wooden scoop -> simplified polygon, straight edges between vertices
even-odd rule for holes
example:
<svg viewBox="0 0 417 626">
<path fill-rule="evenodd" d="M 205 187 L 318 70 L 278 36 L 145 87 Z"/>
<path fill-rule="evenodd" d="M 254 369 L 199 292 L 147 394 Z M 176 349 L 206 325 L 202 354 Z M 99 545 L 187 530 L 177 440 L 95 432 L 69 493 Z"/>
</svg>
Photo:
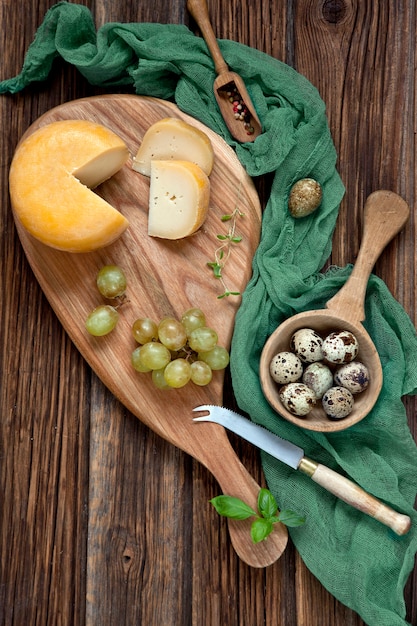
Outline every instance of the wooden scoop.
<svg viewBox="0 0 417 626">
<path fill-rule="evenodd" d="M 232 136 L 242 143 L 254 141 L 262 131 L 261 124 L 242 78 L 234 72 L 230 71 L 222 55 L 210 22 L 206 0 L 188 0 L 187 7 L 200 29 L 213 59 L 217 76 L 214 82 L 214 93 L 224 120 Z M 249 132 L 242 120 L 236 119 L 232 104 L 228 94 L 236 90 L 248 111 L 248 123 L 251 129 Z"/>
<path fill-rule="evenodd" d="M 242 292 L 251 274 L 252 258 L 259 242 L 261 219 L 259 199 L 253 184 L 230 147 L 215 133 L 168 102 L 152 98 L 124 95 L 108 95 L 68 102 L 48 112 L 28 129 L 26 137 L 41 125 L 63 119 L 92 119 L 115 131 L 127 144 L 131 155 L 135 155 L 147 128 L 164 117 L 179 117 L 207 133 L 214 148 L 215 162 L 211 176 L 210 212 L 202 228 L 192 236 L 178 241 L 161 240 L 147 235 L 149 179 L 133 170 L 131 161 L 96 191 L 126 216 L 130 223 L 128 230 L 117 242 L 105 249 L 87 254 L 71 254 L 52 249 L 29 236 L 16 220 L 16 226 L 28 260 L 46 296 L 69 336 L 100 379 L 126 407 L 152 430 L 205 465 L 215 477 L 224 493 L 239 497 L 255 508 L 260 487 L 249 474 L 236 455 L 224 430 L 213 424 L 205 429 L 193 428 L 192 408 L 202 404 L 222 404 L 223 372 L 216 372 L 210 385 L 201 388 L 191 383 L 179 390 L 161 391 L 155 388 L 149 375 L 135 372 L 129 359 L 135 346 L 130 326 L 137 317 L 148 316 L 158 321 L 167 314 L 179 318 L 189 307 L 201 307 L 206 315 L 207 323 L 218 331 L 220 345 L 229 346 L 239 297 L 218 298 L 223 288 L 206 264 L 213 259 L 219 244 L 218 234 L 230 227 L 220 219 L 237 207 L 244 214 L 236 225 L 236 232 L 242 236 L 241 244 L 234 246 L 223 272 L 230 290 Z M 116 329 L 106 337 L 93 338 L 86 332 L 84 324 L 88 313 L 103 301 L 95 286 L 97 271 L 106 264 L 118 264 L 124 269 L 128 280 L 127 301 L 120 308 L 120 320 Z M 279 523 L 267 541 L 253 545 L 250 535 L 250 522 L 234 522 L 229 523 L 230 535 L 234 548 L 242 560 L 254 567 L 264 567 L 276 561 L 284 551 L 288 538 L 286 527 Z M 207 501 L 200 506 L 211 506 Z"/>
<path fill-rule="evenodd" d="M 364 227 L 361 246 L 356 263 L 348 280 L 335 296 L 327 302 L 326 309 L 304 312 L 291 317 L 279 326 L 266 342 L 262 353 L 260 367 L 260 379 L 265 396 L 271 405 L 282 417 L 295 424 L 309 430 L 327 432 L 343 430 L 363 419 L 371 410 L 377 401 L 382 385 L 383 373 L 378 353 L 370 337 L 361 323 L 365 318 L 364 302 L 368 280 L 374 264 L 387 244 L 402 228 L 408 219 L 410 211 L 408 204 L 399 196 L 392 192 L 382 190 L 373 193 L 368 197 L 364 209 Z M 269 372 L 269 365 L 275 354 L 289 349 L 291 334 L 302 328 L 312 328 L 323 336 L 333 331 L 348 330 L 355 335 L 359 343 L 359 351 L 357 359 L 366 365 L 370 374 L 370 383 L 366 390 L 355 396 L 354 410 L 346 417 L 336 421 L 328 419 L 320 403 L 304 418 L 297 417 L 284 408 L 279 396 L 279 387 L 273 380 Z"/>
</svg>

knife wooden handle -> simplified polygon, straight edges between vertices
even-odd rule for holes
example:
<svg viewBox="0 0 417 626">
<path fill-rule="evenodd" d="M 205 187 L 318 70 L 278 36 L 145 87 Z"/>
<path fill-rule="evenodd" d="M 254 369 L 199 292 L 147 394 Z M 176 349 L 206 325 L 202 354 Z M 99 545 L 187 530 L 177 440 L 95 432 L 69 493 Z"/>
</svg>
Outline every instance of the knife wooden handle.
<svg viewBox="0 0 417 626">
<path fill-rule="evenodd" d="M 334 495 L 355 508 L 365 513 L 389 527 L 398 535 L 403 535 L 407 533 L 411 526 L 411 520 L 408 516 L 398 513 L 365 491 L 355 483 L 327 467 L 323 465 L 304 457 L 301 461 L 298 469 L 312 478 L 312 480 L 323 487 Z"/>
</svg>

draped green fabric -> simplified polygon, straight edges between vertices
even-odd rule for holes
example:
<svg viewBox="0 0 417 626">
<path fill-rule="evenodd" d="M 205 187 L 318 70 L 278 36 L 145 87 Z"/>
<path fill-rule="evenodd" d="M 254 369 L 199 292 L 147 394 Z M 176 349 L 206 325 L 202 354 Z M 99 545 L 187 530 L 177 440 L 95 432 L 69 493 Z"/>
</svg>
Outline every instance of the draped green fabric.
<svg viewBox="0 0 417 626">
<path fill-rule="evenodd" d="M 307 455 L 349 477 L 394 508 L 411 516 L 414 524 L 408 534 L 400 538 L 383 525 L 338 500 L 304 476 L 264 454 L 262 460 L 267 483 L 282 508 L 290 508 L 307 517 L 305 525 L 290 530 L 291 537 L 307 567 L 337 599 L 357 612 L 369 626 L 405 626 L 404 586 L 413 567 L 417 547 L 416 514 L 413 507 L 417 491 L 417 450 L 408 427 L 402 396 L 417 392 L 417 334 L 408 316 L 381 280 L 372 274 L 367 291 L 365 325 L 380 354 L 384 376 L 383 392 L 371 414 L 361 423 L 337 434 L 324 434 L 303 430 L 283 420 L 270 408 L 261 391 L 258 372 L 261 349 L 271 332 L 287 317 L 303 310 L 324 308 L 326 301 L 344 284 L 351 270 L 351 266 L 320 272 L 331 251 L 332 236 L 344 188 L 336 169 L 336 154 L 327 123 L 325 106 L 315 88 L 292 68 L 263 53 L 227 39 L 219 42 L 227 64 L 244 78 L 263 125 L 263 134 L 252 143 L 238 144 L 231 138 L 218 110 L 212 89 L 215 70 L 204 41 L 183 26 L 146 23 L 109 23 L 96 30 L 90 11 L 84 6 L 62 2 L 50 8 L 27 53 L 20 75 L 0 82 L 0 93 L 15 93 L 38 81 L 46 81 L 56 57 L 74 65 L 92 85 L 174 100 L 179 108 L 205 123 L 234 147 L 239 158 L 251 177 L 273 172 L 273 184 L 263 219 L 261 240 L 253 261 L 253 275 L 245 291 L 237 316 L 231 350 L 231 372 L 235 395 L 240 408 L 255 421 L 304 448 Z M 310 216 L 296 221 L 287 212 L 288 191 L 294 182 L 307 176 L 317 179 L 323 187 L 323 201 L 319 210 Z"/>
</svg>

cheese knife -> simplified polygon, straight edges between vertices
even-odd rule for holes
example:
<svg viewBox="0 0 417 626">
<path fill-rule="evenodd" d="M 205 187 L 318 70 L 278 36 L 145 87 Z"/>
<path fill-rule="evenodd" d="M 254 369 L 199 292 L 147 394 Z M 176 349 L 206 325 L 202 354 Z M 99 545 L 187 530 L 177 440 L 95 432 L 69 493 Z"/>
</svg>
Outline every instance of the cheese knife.
<svg viewBox="0 0 417 626">
<path fill-rule="evenodd" d="M 202 405 L 193 409 L 194 412 L 206 412 L 208 414 L 192 418 L 196 422 L 202 422 L 207 421 L 216 423 L 233 432 L 252 444 L 266 452 L 282 462 L 308 476 L 315 482 L 348 504 L 379 521 L 390 528 L 398 535 L 405 535 L 411 527 L 411 519 L 406 515 L 397 512 L 368 493 L 352 481 L 324 465 L 306 457 L 302 448 L 280 437 L 231 410 L 220 406 L 210 405 Z"/>
</svg>

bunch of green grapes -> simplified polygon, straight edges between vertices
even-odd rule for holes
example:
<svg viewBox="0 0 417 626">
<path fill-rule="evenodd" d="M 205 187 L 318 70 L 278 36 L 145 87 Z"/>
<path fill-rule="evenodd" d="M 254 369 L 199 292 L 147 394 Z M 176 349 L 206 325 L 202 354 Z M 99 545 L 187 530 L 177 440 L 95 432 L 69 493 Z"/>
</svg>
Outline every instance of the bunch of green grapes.
<svg viewBox="0 0 417 626">
<path fill-rule="evenodd" d="M 99 270 L 96 279 L 96 283 L 99 293 L 107 299 L 116 300 L 120 300 L 124 297 L 127 286 L 126 276 L 120 267 L 113 265 L 106 265 Z M 106 335 L 112 331 L 117 325 L 119 318 L 119 313 L 116 306 L 105 304 L 101 304 L 94 309 L 88 316 L 85 323 L 87 331 L 92 335 L 97 337 Z"/>
<path fill-rule="evenodd" d="M 139 345 L 132 353 L 131 360 L 134 369 L 139 372 L 150 372 L 155 386 L 160 389 L 180 388 L 191 382 L 202 387 L 210 383 L 214 371 L 226 368 L 229 363 L 229 354 L 226 348 L 218 345 L 218 336 L 215 330 L 206 325 L 206 317 L 200 308 L 190 308 L 182 315 L 181 320 L 171 317 L 165 317 L 158 323 L 147 317 L 137 319 L 132 326 L 133 337 Z M 115 265 L 106 265 L 99 270 L 96 279 L 97 289 L 104 298 L 118 301 L 117 305 L 105 303 L 98 306 L 88 315 L 85 323 L 86 329 L 91 335 L 98 337 L 104 336 L 113 331 L 119 320 L 118 306 L 123 302 L 127 286 L 126 276 L 121 268 Z"/>
<path fill-rule="evenodd" d="M 212 381 L 213 371 L 225 369 L 229 363 L 229 354 L 226 348 L 218 345 L 218 336 L 215 330 L 206 325 L 206 319 L 202 310 L 198 308 L 191 308 L 182 315 L 181 320 L 171 317 L 165 317 L 158 323 L 147 317 L 139 318 L 133 323 L 132 330 L 133 336 L 140 345 L 133 351 L 131 359 L 134 369 L 139 372 L 151 372 L 153 382 L 158 389 L 180 388 L 190 382 L 203 387 Z"/>
</svg>

